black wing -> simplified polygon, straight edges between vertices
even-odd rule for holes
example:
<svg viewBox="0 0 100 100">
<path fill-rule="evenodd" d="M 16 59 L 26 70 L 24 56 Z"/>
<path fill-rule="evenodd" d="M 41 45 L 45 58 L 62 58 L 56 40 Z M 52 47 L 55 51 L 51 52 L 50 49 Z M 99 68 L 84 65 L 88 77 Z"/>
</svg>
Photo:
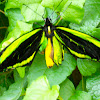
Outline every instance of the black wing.
<svg viewBox="0 0 100 100">
<path fill-rule="evenodd" d="M 5 69 L 8 67 L 12 68 L 21 67 L 26 65 L 31 64 L 41 44 L 40 45 L 40 41 L 42 36 L 43 31 L 42 33 L 42 30 L 41 30 L 35 29 L 37 30 L 33 30 L 33 31 L 26 34 L 20 37 L 14 41 L 2 51 L 1 51 L 0 55 L 1 53 L 0 60 L 1 61 L 0 64 L 1 62 L 0 67 L 0 71 L 4 71 L 2 70 Z M 12 50 L 9 52 L 11 53 L 7 55 L 5 59 L 3 59 L 4 55 L 8 52 L 9 53 L 8 49 L 9 50 Z M 14 43 L 16 47 L 14 48 L 16 49 L 13 49 L 14 45 Z M 21 38 L 25 40 L 23 41 L 21 41 Z M 31 32 L 31 36 L 30 34 Z"/>
<path fill-rule="evenodd" d="M 100 41 L 95 39 L 92 37 L 86 34 L 70 29 L 66 28 L 58 27 L 55 32 L 57 33 L 60 38 L 60 39 L 58 38 L 59 41 L 62 42 L 63 45 L 74 55 L 80 58 L 86 58 L 98 60 L 100 59 Z"/>
</svg>

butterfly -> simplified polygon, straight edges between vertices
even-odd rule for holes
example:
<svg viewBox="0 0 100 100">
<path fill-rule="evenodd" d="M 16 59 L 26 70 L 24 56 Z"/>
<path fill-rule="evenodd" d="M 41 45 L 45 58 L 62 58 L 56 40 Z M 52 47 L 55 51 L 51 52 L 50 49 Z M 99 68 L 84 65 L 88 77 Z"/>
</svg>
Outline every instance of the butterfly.
<svg viewBox="0 0 100 100">
<path fill-rule="evenodd" d="M 68 28 L 60 26 L 56 26 L 52 24 L 50 19 L 48 18 L 46 18 L 45 21 L 45 25 L 42 27 L 37 28 L 29 32 L 24 34 L 16 39 L 0 52 L 0 71 L 2 71 L 5 69 L 9 69 L 13 68 L 22 67 L 28 65 L 30 65 L 33 61 L 35 57 L 35 56 L 41 47 L 43 43 L 43 42 L 47 41 L 47 43 L 45 47 L 45 58 L 47 67 L 50 68 L 55 64 L 57 65 L 61 64 L 63 59 L 64 59 L 63 47 L 64 47 L 73 55 L 79 58 L 85 58 L 92 59 L 96 61 L 99 61 L 100 59 L 100 41 L 91 36 L 81 32 L 79 32 L 75 30 Z"/>
</svg>

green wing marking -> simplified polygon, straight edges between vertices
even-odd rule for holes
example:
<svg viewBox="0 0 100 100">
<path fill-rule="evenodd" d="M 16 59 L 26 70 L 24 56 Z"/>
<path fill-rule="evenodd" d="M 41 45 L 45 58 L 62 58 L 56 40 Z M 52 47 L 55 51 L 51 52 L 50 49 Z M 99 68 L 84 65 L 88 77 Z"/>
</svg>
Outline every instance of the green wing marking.
<svg viewBox="0 0 100 100">
<path fill-rule="evenodd" d="M 84 33 L 79 32 L 68 28 L 62 27 L 56 27 L 56 29 L 54 33 L 56 37 L 69 51 L 74 55 L 80 58 L 87 58 L 96 60 L 100 60 L 100 41 L 96 39 L 91 36 Z"/>
<path fill-rule="evenodd" d="M 2 70 L 8 68 L 6 67 L 12 68 L 24 66 L 28 64 L 31 64 L 32 60 L 33 60 L 35 55 L 41 44 L 40 42 L 42 35 L 43 32 L 42 29 L 36 29 L 23 35 L 15 40 L 2 51 L 0 53 L 0 71 L 4 71 Z"/>
</svg>

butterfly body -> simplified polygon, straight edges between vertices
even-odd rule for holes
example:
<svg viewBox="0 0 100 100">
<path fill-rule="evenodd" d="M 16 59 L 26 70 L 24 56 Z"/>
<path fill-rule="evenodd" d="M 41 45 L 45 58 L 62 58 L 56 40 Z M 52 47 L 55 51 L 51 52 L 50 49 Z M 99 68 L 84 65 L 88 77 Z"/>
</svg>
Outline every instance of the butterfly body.
<svg viewBox="0 0 100 100">
<path fill-rule="evenodd" d="M 56 41 L 56 44 L 58 44 L 58 49 L 59 50 L 55 49 L 55 45 L 54 47 L 55 43 L 54 37 L 56 39 L 54 34 L 54 30 L 57 28 L 54 26 L 53 26 L 49 19 L 50 18 L 46 18 L 46 22 L 43 28 L 43 29 L 45 33 L 45 37 L 47 37 L 47 41 L 48 43 L 45 49 L 45 58 L 47 67 L 50 68 L 54 65 L 54 63 L 58 65 L 59 65 L 59 60 L 60 58 L 62 62 L 62 51 L 59 49 L 62 49 L 59 44 L 59 42 L 57 43 Z M 58 53 L 55 53 L 56 52 Z"/>
<path fill-rule="evenodd" d="M 46 18 L 46 20 L 45 24 L 43 28 L 44 33 L 45 31 L 45 36 L 48 38 L 52 38 L 54 35 L 54 29 L 56 29 L 55 26 L 53 26 L 51 22 L 50 22 L 48 18 Z"/>
</svg>

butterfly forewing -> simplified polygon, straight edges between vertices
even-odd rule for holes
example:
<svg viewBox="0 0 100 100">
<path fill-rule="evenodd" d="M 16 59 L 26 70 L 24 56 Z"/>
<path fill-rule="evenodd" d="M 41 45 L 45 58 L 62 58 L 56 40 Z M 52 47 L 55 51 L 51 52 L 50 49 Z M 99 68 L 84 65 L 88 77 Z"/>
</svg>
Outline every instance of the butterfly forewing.
<svg viewBox="0 0 100 100">
<path fill-rule="evenodd" d="M 34 30 L 20 37 L 10 44 L 7 48 L 2 51 L 1 50 L 0 63 L 1 63 L 0 65 L 0 69 L 2 72 L 4 68 L 5 69 L 10 66 L 11 68 L 14 67 L 19 67 L 24 66 L 28 64 L 32 64 L 31 63 L 34 58 L 34 57 L 38 50 L 41 44 L 40 45 L 40 41 L 42 36 L 43 31 L 41 29 L 37 29 L 35 30 Z M 4 60 L 3 56 L 4 58 L 6 53 L 11 53 L 7 55 L 5 59 Z M 12 48 L 15 46 L 15 49 Z M 21 38 L 23 39 L 25 40 L 21 40 Z M 9 49 L 10 51 L 10 52 L 8 51 Z M 3 58 L 3 62 L 2 60 Z"/>
</svg>

